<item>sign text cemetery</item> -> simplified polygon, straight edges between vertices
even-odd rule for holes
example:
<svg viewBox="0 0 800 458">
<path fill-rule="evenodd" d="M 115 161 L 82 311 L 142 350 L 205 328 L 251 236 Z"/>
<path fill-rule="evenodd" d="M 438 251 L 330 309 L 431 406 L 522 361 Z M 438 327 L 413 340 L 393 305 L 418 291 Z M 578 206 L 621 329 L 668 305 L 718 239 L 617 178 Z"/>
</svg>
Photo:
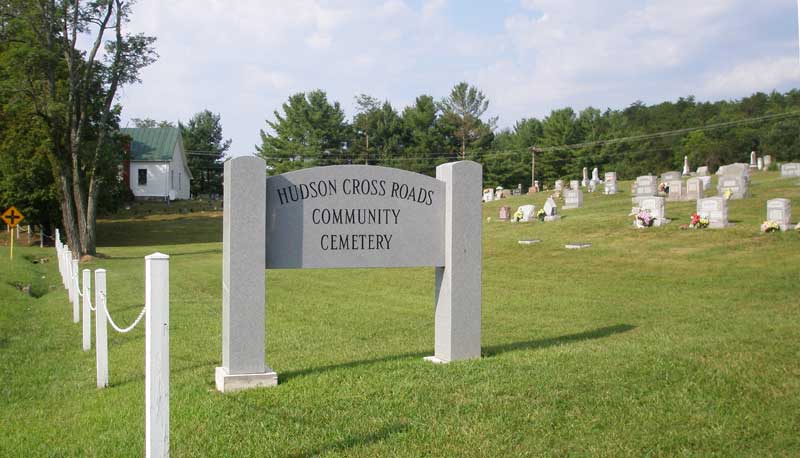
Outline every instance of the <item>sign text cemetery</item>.
<svg viewBox="0 0 800 458">
<path fill-rule="evenodd" d="M 397 267 L 429 266 L 435 268 L 435 317 L 434 356 L 425 359 L 435 362 L 447 362 L 480 357 L 481 313 L 481 222 L 482 169 L 478 163 L 466 161 L 445 164 L 437 167 L 435 178 L 402 170 L 375 166 L 345 165 L 310 168 L 267 177 L 263 160 L 255 157 L 238 157 L 225 162 L 223 244 L 223 362 L 216 372 L 217 390 L 226 391 L 277 384 L 277 374 L 265 365 L 265 320 L 266 294 L 264 269 L 292 268 Z"/>
</svg>

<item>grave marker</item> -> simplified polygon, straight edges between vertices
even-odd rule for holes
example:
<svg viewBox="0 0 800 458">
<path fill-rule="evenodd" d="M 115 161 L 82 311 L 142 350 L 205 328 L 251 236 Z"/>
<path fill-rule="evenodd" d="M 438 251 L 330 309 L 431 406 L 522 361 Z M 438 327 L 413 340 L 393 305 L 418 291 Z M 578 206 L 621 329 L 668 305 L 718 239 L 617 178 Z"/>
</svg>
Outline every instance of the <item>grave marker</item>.
<svg viewBox="0 0 800 458">
<path fill-rule="evenodd" d="M 781 198 L 767 200 L 767 220 L 771 220 L 778 223 L 781 231 L 786 231 L 790 229 L 791 225 L 790 221 L 791 219 L 791 202 L 789 199 Z"/>
<path fill-rule="evenodd" d="M 718 196 L 716 197 L 712 197 L 700 199 L 697 202 L 696 212 L 701 216 L 709 219 L 709 228 L 724 228 L 728 226 L 728 209 L 727 200 L 722 197 Z"/>
</svg>

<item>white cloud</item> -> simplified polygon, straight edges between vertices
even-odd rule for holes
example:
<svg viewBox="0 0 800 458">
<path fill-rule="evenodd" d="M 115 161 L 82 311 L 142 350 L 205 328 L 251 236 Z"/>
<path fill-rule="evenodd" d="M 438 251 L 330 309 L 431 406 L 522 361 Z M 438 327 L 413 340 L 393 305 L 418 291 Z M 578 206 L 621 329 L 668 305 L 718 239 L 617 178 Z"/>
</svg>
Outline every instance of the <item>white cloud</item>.
<svg viewBox="0 0 800 458">
<path fill-rule="evenodd" d="M 767 92 L 786 83 L 797 85 L 800 81 L 800 63 L 797 56 L 776 59 L 768 58 L 757 59 L 737 64 L 731 68 L 708 76 L 703 87 L 704 92 L 711 95 L 725 95 L 735 93 L 746 95 L 752 92 L 761 91 Z"/>
<path fill-rule="evenodd" d="M 793 7 L 782 0 L 648 0 L 611 0 L 603 2 L 580 0 L 546 0 L 496 1 L 491 8 L 478 10 L 467 2 L 390 0 L 235 0 L 141 0 L 134 7 L 131 29 L 158 36 L 156 47 L 161 59 L 143 72 L 143 84 L 126 88 L 121 96 L 124 118 L 186 119 L 204 108 L 221 113 L 225 135 L 232 137 L 236 154 L 250 153 L 265 120 L 294 92 L 322 88 L 352 116 L 354 94 L 366 93 L 392 102 L 398 110 L 421 93 L 441 98 L 460 80 L 477 84 L 489 98 L 491 115 L 500 115 L 500 125 L 511 125 L 520 117 L 541 116 L 561 106 L 623 106 L 638 99 L 655 102 L 683 95 L 742 97 L 752 90 L 769 90 L 776 86 L 797 84 L 798 76 L 788 57 L 795 58 L 797 33 Z M 476 14 L 483 27 L 460 25 L 460 19 Z"/>
</svg>

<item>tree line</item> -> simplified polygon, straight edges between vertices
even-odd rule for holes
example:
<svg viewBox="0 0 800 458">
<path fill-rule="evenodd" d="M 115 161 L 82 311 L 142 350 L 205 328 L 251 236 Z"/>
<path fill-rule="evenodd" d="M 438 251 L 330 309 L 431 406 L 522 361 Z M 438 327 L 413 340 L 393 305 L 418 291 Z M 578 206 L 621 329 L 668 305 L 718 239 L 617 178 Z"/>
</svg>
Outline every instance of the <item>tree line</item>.
<svg viewBox="0 0 800 458">
<path fill-rule="evenodd" d="M 800 91 L 756 93 L 738 100 L 699 102 L 692 96 L 648 106 L 638 101 L 623 109 L 599 109 L 592 107 L 577 111 L 570 107 L 553 110 L 541 119 L 534 117 L 520 119 L 510 128 L 496 130 L 496 118 L 482 119 L 490 102 L 479 89 L 463 82 L 456 85 L 448 96 L 438 101 L 429 95 L 420 95 L 411 106 L 398 110 L 388 101 L 381 101 L 368 95 L 357 95 L 355 113 L 349 122 L 339 102 L 330 102 L 323 90 L 293 94 L 261 131 L 261 144 L 256 146 L 257 154 L 264 158 L 273 173 L 320 165 L 347 164 L 377 164 L 433 175 L 438 164 L 467 158 L 483 164 L 485 186 L 528 186 L 531 182 L 531 154 L 536 151 L 536 179 L 551 185 L 557 179 L 579 178 L 583 167 L 617 172 L 620 179 L 631 179 L 644 174 L 681 169 L 685 155 L 693 166 L 707 165 L 713 170 L 726 163 L 749 160 L 750 151 L 772 155 L 775 161 L 800 160 Z"/>
</svg>

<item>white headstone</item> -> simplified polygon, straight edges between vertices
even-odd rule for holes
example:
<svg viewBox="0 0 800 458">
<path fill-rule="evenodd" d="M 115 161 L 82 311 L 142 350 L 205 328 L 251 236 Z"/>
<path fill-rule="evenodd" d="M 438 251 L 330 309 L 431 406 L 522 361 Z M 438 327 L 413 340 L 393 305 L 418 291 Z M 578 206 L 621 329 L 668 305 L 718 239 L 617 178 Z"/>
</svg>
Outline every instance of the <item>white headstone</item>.
<svg viewBox="0 0 800 458">
<path fill-rule="evenodd" d="M 780 169 L 781 173 L 781 177 L 800 177 L 800 163 L 782 163 Z"/>
<path fill-rule="evenodd" d="M 730 199 L 741 199 L 746 198 L 749 194 L 749 182 L 741 175 L 723 175 L 718 180 L 718 184 L 717 188 L 719 196 L 723 196 L 730 190 Z"/>
<path fill-rule="evenodd" d="M 563 209 L 573 209 L 582 207 L 583 198 L 583 194 L 580 188 L 563 191 L 564 195 L 565 203 Z"/>
<path fill-rule="evenodd" d="M 580 184 L 579 180 L 570 180 L 570 189 L 575 190 L 580 188 Z"/>
<path fill-rule="evenodd" d="M 711 188 L 711 177 L 709 176 L 698 176 L 699 179 L 703 185 L 703 190 L 708 192 Z"/>
<path fill-rule="evenodd" d="M 763 157 L 764 165 L 764 169 L 767 170 L 768 170 L 772 163 L 772 156 L 770 155 L 766 155 Z"/>
<path fill-rule="evenodd" d="M 676 180 L 680 180 L 681 178 L 681 173 L 676 171 L 668 171 L 670 172 L 666 172 L 661 175 L 661 181 L 664 182 Z"/>
<path fill-rule="evenodd" d="M 760 158 L 757 158 L 757 167 L 759 171 L 761 171 L 765 170 L 764 163 L 764 161 L 762 157 L 758 157 Z"/>
<path fill-rule="evenodd" d="M 757 166 L 757 155 L 755 151 L 751 151 L 750 158 L 750 162 L 749 167 L 752 168 L 756 168 Z"/>
<path fill-rule="evenodd" d="M 692 177 L 687 180 L 686 185 L 686 200 L 695 200 L 700 199 L 704 197 L 704 185 L 701 177 Z"/>
<path fill-rule="evenodd" d="M 554 190 L 557 191 L 562 191 L 564 188 L 564 181 L 562 180 L 556 180 Z"/>
<path fill-rule="evenodd" d="M 589 179 L 588 178 L 588 169 L 587 167 L 583 167 L 582 172 L 582 177 L 581 186 L 586 187 L 588 184 Z"/>
<path fill-rule="evenodd" d="M 657 227 L 667 224 L 670 221 L 665 218 L 665 200 L 663 197 L 653 196 L 635 197 L 635 202 L 640 209 L 649 211 L 651 216 L 655 218 L 653 225 Z"/>
<path fill-rule="evenodd" d="M 522 217 L 521 222 L 528 222 L 535 219 L 535 205 L 524 205 L 519 207 L 517 211 L 521 213 Z"/>
<path fill-rule="evenodd" d="M 709 219 L 709 228 L 724 228 L 728 226 L 728 202 L 722 197 L 716 196 L 718 197 L 713 197 L 698 199 L 696 208 L 696 212 L 701 216 Z"/>
<path fill-rule="evenodd" d="M 677 201 L 686 200 L 686 192 L 683 181 L 679 179 L 675 180 L 671 180 L 664 182 L 668 188 L 667 200 L 672 201 Z"/>
<path fill-rule="evenodd" d="M 781 198 L 767 200 L 767 220 L 771 220 L 776 222 L 779 224 L 781 231 L 786 231 L 790 229 L 791 225 L 791 202 L 789 199 Z"/>
<path fill-rule="evenodd" d="M 689 167 L 688 156 L 684 156 L 684 162 L 682 174 L 683 176 L 687 176 L 690 175 L 690 169 Z"/>
<path fill-rule="evenodd" d="M 483 190 L 483 202 L 490 202 L 494 200 L 494 189 L 490 188 Z"/>
<path fill-rule="evenodd" d="M 641 176 L 637 178 L 634 184 L 634 195 L 637 197 L 652 196 L 656 196 L 658 193 L 657 177 L 650 175 L 646 176 Z"/>
<path fill-rule="evenodd" d="M 545 215 L 545 221 L 551 221 L 561 218 L 557 211 L 557 206 L 554 199 L 549 196 L 544 205 Z"/>
<path fill-rule="evenodd" d="M 702 166 L 697 168 L 696 175 L 699 176 L 709 176 L 709 170 L 708 166 Z"/>
<path fill-rule="evenodd" d="M 617 177 L 616 172 L 606 172 L 604 175 L 604 194 L 617 194 Z"/>
</svg>

